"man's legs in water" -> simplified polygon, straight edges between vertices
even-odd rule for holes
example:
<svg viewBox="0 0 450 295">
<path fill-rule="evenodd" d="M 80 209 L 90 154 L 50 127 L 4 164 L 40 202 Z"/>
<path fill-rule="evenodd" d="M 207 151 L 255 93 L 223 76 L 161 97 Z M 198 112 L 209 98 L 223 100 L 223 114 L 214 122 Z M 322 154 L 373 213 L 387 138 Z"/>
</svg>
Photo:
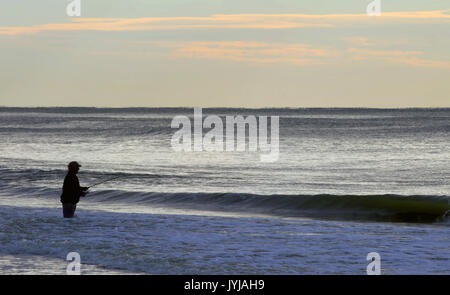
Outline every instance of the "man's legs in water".
<svg viewBox="0 0 450 295">
<path fill-rule="evenodd" d="M 64 218 L 72 218 L 74 215 L 76 208 L 76 204 L 68 203 L 63 203 L 63 214 Z"/>
</svg>

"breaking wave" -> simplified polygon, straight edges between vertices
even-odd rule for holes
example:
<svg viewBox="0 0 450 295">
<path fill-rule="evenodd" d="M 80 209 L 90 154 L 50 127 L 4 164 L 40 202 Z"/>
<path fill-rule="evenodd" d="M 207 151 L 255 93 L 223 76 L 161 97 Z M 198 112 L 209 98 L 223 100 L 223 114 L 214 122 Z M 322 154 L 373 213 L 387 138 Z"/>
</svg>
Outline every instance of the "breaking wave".
<svg viewBox="0 0 450 295">
<path fill-rule="evenodd" d="M 263 195 L 228 193 L 136 193 L 116 191 L 104 191 L 91 194 L 100 202 L 134 202 L 144 205 L 162 206 L 217 211 L 248 212 L 290 217 L 310 217 L 332 219 L 344 219 L 410 222 L 431 222 L 445 218 L 450 209 L 449 202 L 450 198 L 446 196 L 404 195 L 329 195 L 325 194 L 317 195 Z"/>
<path fill-rule="evenodd" d="M 284 217 L 303 217 L 323 219 L 381 221 L 391 222 L 426 222 L 447 221 L 450 210 L 450 197 L 433 195 L 396 195 L 392 194 L 374 195 L 332 195 L 328 194 L 312 195 L 262 195 L 243 193 L 174 193 L 152 192 L 139 192 L 116 190 L 99 190 L 89 194 L 88 198 L 82 200 L 82 202 L 94 202 L 100 204 L 125 204 L 140 207 L 145 206 L 163 208 L 185 209 L 256 214 L 261 214 Z M 45 188 L 25 188 L 16 186 L 7 188 L 10 195 L 33 197 L 49 197 L 59 201 L 60 190 Z"/>
</svg>

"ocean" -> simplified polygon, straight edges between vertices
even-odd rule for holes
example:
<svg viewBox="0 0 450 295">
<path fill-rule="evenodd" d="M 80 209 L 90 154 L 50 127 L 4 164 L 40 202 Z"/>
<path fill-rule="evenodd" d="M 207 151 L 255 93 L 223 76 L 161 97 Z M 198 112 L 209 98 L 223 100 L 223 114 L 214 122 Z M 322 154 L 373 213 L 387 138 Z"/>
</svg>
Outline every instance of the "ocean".
<svg viewBox="0 0 450 295">
<path fill-rule="evenodd" d="M 203 117 L 214 115 L 225 120 L 226 116 L 279 116 L 279 157 L 275 162 L 260 162 L 260 151 L 175 151 L 170 142 L 177 129 L 171 128 L 171 122 L 177 116 L 193 117 L 195 111 L 191 108 L 20 108 L 1 107 L 0 115 L 0 274 L 65 274 L 69 252 L 79 252 L 82 274 L 366 274 L 369 252 L 379 253 L 382 274 L 450 274 L 450 223 L 448 217 L 450 194 L 450 109 L 211 109 L 203 109 Z M 69 161 L 78 161 L 82 166 L 78 175 L 82 187 L 112 179 L 96 186 L 78 204 L 75 219 L 63 219 L 59 197 Z"/>
</svg>

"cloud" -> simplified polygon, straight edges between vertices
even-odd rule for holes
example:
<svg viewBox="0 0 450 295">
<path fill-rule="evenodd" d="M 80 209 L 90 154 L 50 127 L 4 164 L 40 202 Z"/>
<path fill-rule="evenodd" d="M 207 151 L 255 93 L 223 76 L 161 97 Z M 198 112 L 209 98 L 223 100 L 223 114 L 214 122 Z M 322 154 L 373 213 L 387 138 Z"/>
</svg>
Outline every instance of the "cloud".
<svg viewBox="0 0 450 295">
<path fill-rule="evenodd" d="M 132 18 L 72 18 L 70 22 L 66 23 L 46 24 L 26 26 L 16 26 L 0 27 L 0 35 L 34 34 L 44 32 L 73 31 L 140 31 L 194 29 L 286 29 L 316 27 L 330 28 L 339 25 L 355 23 L 365 23 L 369 24 L 388 23 L 432 23 L 439 22 L 450 23 L 450 10 L 436 10 L 434 11 L 400 12 L 384 12 L 378 17 L 370 17 L 365 14 L 219 14 L 203 17 L 154 17 Z"/>
<path fill-rule="evenodd" d="M 272 43 L 245 41 L 196 41 L 194 42 L 149 42 L 153 45 L 172 48 L 171 57 L 176 58 L 202 59 L 217 60 L 230 60 L 240 62 L 245 62 L 269 64 L 274 63 L 288 63 L 298 65 L 307 65 L 331 63 L 330 58 L 335 57 L 337 53 L 327 48 L 321 47 L 314 47 L 308 44 L 290 43 Z"/>
<path fill-rule="evenodd" d="M 374 50 L 354 48 L 349 48 L 348 51 L 350 54 L 352 60 L 375 60 L 386 61 L 392 63 L 401 64 L 416 67 L 439 68 L 445 68 L 450 69 L 450 61 L 443 61 L 424 59 L 419 56 L 423 56 L 423 52 L 419 51 L 410 51 L 388 50 Z"/>
<path fill-rule="evenodd" d="M 450 62 L 444 61 L 431 60 L 422 58 L 424 54 L 422 51 L 412 50 L 375 50 L 373 49 L 352 47 L 347 49 L 340 49 L 325 47 L 320 47 L 308 44 L 296 43 L 273 43 L 246 41 L 196 41 L 192 42 L 162 41 L 157 42 L 140 42 L 148 45 L 166 48 L 170 49 L 169 56 L 173 58 L 199 59 L 212 60 L 228 60 L 232 61 L 264 64 L 285 63 L 299 66 L 314 65 L 324 65 L 346 63 L 353 61 L 382 61 L 416 67 L 443 68 L 450 68 Z"/>
<path fill-rule="evenodd" d="M 312 27 L 331 27 L 331 24 L 301 22 L 290 17 L 286 17 L 275 15 L 268 15 L 265 17 L 262 15 L 215 15 L 208 17 L 156 17 L 134 18 L 73 18 L 71 23 L 48 24 L 28 26 L 6 27 L 0 27 L 0 35 L 8 35 L 31 34 L 43 32 L 58 31 L 141 31 L 164 30 L 197 29 L 282 29 Z"/>
<path fill-rule="evenodd" d="M 352 53 L 354 59 L 367 59 L 370 57 L 390 57 L 403 56 L 420 55 L 424 53 L 420 51 L 410 51 L 388 50 L 374 50 L 364 49 L 354 48 L 350 48 L 349 47 L 348 52 Z"/>
<path fill-rule="evenodd" d="M 326 47 L 301 43 L 274 43 L 250 41 L 130 41 L 128 49 L 124 52 L 120 52 L 107 50 L 89 51 L 90 54 L 103 55 L 127 56 L 129 58 L 140 58 L 154 56 L 161 58 L 209 60 L 224 60 L 249 63 L 268 64 L 284 63 L 298 66 L 321 65 L 340 65 L 355 62 L 371 61 L 405 65 L 411 67 L 434 68 L 441 68 L 450 69 L 450 62 L 445 60 L 424 59 L 425 53 L 417 50 L 387 50 L 371 49 L 367 46 L 362 48 L 354 47 L 346 48 Z"/>
</svg>

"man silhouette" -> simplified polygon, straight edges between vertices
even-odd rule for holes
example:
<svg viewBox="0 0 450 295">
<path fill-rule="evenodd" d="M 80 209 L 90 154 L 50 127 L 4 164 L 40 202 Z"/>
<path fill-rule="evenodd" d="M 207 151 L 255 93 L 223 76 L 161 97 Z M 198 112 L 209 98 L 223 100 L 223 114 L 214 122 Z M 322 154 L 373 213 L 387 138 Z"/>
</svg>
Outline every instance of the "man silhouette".
<svg viewBox="0 0 450 295">
<path fill-rule="evenodd" d="M 79 181 L 76 175 L 78 172 L 81 165 L 77 162 L 73 161 L 68 164 L 68 172 L 65 177 L 63 186 L 62 190 L 63 190 L 61 197 L 61 201 L 63 208 L 63 214 L 64 218 L 73 218 L 76 208 L 76 204 L 78 203 L 81 196 L 85 196 L 87 191 L 90 187 L 80 187 Z"/>
</svg>

